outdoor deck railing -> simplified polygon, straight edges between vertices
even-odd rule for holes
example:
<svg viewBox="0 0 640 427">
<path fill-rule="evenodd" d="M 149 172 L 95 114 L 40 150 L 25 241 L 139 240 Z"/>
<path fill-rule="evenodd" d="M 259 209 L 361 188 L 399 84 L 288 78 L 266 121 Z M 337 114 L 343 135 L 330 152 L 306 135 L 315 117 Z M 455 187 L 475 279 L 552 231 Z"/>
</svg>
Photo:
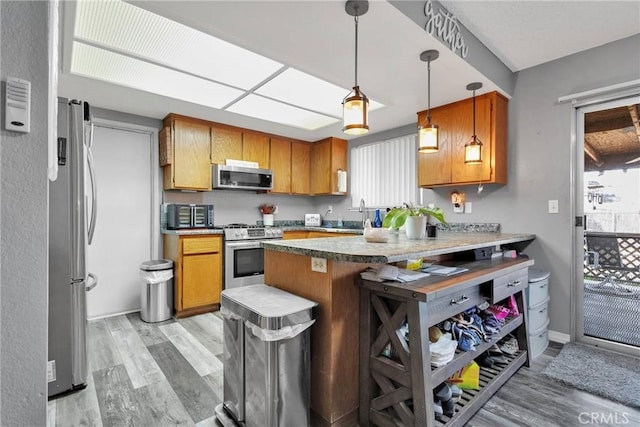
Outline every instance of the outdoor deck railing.
<svg viewBox="0 0 640 427">
<path fill-rule="evenodd" d="M 640 282 L 640 234 L 636 233 L 617 233 L 584 231 L 584 243 L 585 257 L 584 272 L 585 278 L 589 277 L 597 279 L 604 279 L 611 276 L 619 280 Z"/>
</svg>

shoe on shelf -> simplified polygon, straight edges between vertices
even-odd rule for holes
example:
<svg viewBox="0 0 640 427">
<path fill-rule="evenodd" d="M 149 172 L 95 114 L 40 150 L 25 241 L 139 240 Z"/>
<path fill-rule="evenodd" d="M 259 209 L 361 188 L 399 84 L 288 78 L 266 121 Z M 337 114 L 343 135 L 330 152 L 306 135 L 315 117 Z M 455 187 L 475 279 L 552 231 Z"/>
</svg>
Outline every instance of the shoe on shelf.
<svg viewBox="0 0 640 427">
<path fill-rule="evenodd" d="M 483 353 L 482 355 L 477 358 L 476 357 L 476 362 L 481 366 L 483 367 L 490 368 L 494 365 L 494 361 L 492 357 L 488 354 L 487 353 Z"/>
<path fill-rule="evenodd" d="M 462 395 L 462 389 L 456 385 L 455 384 L 447 383 L 451 391 L 452 396 L 451 398 L 454 402 L 458 402 L 460 399 Z"/>
<path fill-rule="evenodd" d="M 444 415 L 448 417 L 452 417 L 455 413 L 455 403 L 452 398 L 447 400 L 441 401 L 441 405 L 443 412 Z"/>
<path fill-rule="evenodd" d="M 434 410 L 435 418 L 439 420 L 441 420 L 441 419 L 443 415 L 444 414 L 443 409 L 439 401 L 434 401 L 433 407 L 434 405 Z"/>
<path fill-rule="evenodd" d="M 491 357 L 493 359 L 494 363 L 498 364 L 505 365 L 509 363 L 502 350 L 495 344 L 494 343 L 487 351 L 487 352 Z"/>
<path fill-rule="evenodd" d="M 510 335 L 499 342 L 498 347 L 502 352 L 511 355 L 515 355 L 519 350 L 518 342 L 516 338 Z"/>
<path fill-rule="evenodd" d="M 445 382 L 436 387 L 433 392 L 434 396 L 434 400 L 437 400 L 442 402 L 451 399 L 452 395 L 452 393 L 449 385 Z"/>
</svg>

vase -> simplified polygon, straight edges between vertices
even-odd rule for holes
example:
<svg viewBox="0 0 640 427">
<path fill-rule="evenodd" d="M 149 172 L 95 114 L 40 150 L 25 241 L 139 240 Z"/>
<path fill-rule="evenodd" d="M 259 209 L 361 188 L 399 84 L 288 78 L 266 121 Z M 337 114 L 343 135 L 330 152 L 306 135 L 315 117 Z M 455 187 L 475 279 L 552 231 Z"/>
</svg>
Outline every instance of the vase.
<svg viewBox="0 0 640 427">
<path fill-rule="evenodd" d="M 273 226 L 274 224 L 274 214 L 263 214 L 263 225 L 266 226 Z"/>
<path fill-rule="evenodd" d="M 427 216 L 407 216 L 405 223 L 405 228 L 406 234 L 409 239 L 423 239 L 425 236 L 427 220 Z"/>
</svg>

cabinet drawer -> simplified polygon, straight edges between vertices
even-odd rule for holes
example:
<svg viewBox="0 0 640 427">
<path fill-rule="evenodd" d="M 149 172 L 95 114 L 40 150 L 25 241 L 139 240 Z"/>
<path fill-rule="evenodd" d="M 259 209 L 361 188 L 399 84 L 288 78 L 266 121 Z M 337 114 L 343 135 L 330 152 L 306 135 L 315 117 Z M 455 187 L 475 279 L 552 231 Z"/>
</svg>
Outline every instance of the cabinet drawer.
<svg viewBox="0 0 640 427">
<path fill-rule="evenodd" d="M 492 295 L 491 302 L 496 303 L 508 297 L 509 296 L 526 288 L 528 284 L 528 268 L 524 268 L 512 273 L 494 279 L 492 285 Z"/>
<path fill-rule="evenodd" d="M 199 237 L 197 238 L 185 238 L 183 241 L 182 253 L 186 255 L 191 254 L 205 253 L 220 252 L 222 245 L 222 237 Z"/>
<path fill-rule="evenodd" d="M 427 302 L 427 324 L 432 325 L 444 320 L 479 304 L 483 301 L 479 285 L 475 287 L 460 291 L 454 292 L 446 296 Z"/>
</svg>

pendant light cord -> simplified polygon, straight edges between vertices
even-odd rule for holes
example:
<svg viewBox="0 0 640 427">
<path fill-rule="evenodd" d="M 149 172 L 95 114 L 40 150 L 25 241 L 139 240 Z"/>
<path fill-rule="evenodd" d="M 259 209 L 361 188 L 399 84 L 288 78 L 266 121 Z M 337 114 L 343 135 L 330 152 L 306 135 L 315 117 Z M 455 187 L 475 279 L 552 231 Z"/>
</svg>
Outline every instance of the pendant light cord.
<svg viewBox="0 0 640 427">
<path fill-rule="evenodd" d="M 431 125 L 430 102 L 430 75 L 431 69 L 430 64 L 431 60 L 428 60 L 428 105 L 427 116 L 428 124 Z"/>
<path fill-rule="evenodd" d="M 473 141 L 475 142 L 477 141 L 476 130 L 476 98 L 475 94 L 476 92 L 477 91 L 473 90 Z"/>
<path fill-rule="evenodd" d="M 356 15 L 354 16 L 355 26 L 355 85 L 357 88 L 358 84 L 358 22 L 357 7 L 356 10 Z"/>
</svg>

